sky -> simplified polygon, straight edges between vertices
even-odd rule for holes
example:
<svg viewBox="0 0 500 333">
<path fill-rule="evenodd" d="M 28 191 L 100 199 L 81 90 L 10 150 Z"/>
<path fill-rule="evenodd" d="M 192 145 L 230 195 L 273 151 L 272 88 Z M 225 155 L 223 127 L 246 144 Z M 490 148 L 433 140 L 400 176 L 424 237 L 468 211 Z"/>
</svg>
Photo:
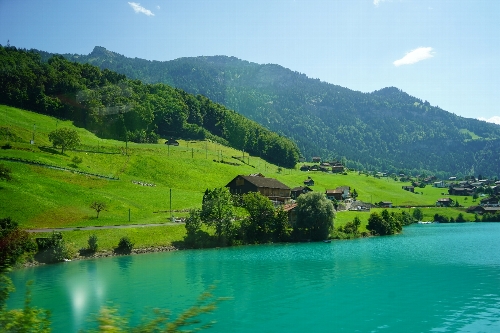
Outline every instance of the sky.
<svg viewBox="0 0 500 333">
<path fill-rule="evenodd" d="M 96 45 L 123 55 L 151 60 L 165 61 L 183 57 L 226 55 L 261 64 L 273 63 L 324 81 L 358 91 L 369 92 L 393 86 L 456 115 L 500 123 L 500 1 L 486 0 L 197 0 L 36 0 L 0 0 L 0 44 L 59 53 L 89 54 Z"/>
</svg>

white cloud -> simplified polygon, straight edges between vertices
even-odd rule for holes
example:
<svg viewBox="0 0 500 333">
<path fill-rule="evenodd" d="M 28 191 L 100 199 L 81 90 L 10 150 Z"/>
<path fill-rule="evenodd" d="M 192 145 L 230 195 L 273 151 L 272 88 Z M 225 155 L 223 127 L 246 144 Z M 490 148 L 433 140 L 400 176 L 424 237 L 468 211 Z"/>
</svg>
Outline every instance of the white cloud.
<svg viewBox="0 0 500 333">
<path fill-rule="evenodd" d="M 148 16 L 154 16 L 154 13 L 153 13 L 149 10 L 141 6 L 140 3 L 130 2 L 127 3 L 133 8 L 133 10 L 137 13 L 142 13 Z"/>
<path fill-rule="evenodd" d="M 386 1 L 388 0 L 374 0 L 373 3 L 376 7 L 377 6 L 382 2 Z"/>
<path fill-rule="evenodd" d="M 477 119 L 481 120 L 488 122 L 493 123 L 500 125 L 500 116 L 494 116 L 488 119 L 481 117 Z"/>
<path fill-rule="evenodd" d="M 432 47 L 420 47 L 409 52 L 402 58 L 393 62 L 393 64 L 397 67 L 402 65 L 406 65 L 413 64 L 426 59 L 431 58 L 434 56 L 432 51 L 433 51 Z"/>
</svg>

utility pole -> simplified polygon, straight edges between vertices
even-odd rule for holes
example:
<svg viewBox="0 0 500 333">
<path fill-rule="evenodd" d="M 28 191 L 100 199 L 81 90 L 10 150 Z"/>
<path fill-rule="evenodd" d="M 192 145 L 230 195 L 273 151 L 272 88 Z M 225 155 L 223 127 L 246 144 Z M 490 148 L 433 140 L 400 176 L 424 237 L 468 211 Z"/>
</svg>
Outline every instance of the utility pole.
<svg viewBox="0 0 500 333">
<path fill-rule="evenodd" d="M 172 203 L 172 189 L 170 189 L 170 206 L 171 218 L 171 222 L 173 222 L 173 218 Z"/>
<path fill-rule="evenodd" d="M 35 136 L 36 124 L 33 124 L 33 129 L 32 140 L 31 144 L 35 144 Z"/>
</svg>

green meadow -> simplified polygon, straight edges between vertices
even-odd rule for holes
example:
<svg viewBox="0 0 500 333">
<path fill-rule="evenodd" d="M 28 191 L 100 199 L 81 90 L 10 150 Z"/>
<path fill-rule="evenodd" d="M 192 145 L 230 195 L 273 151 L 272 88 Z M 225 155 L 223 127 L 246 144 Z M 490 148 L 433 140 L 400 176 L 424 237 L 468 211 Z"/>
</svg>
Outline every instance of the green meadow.
<svg viewBox="0 0 500 333">
<path fill-rule="evenodd" d="M 321 192 L 341 186 L 349 186 L 359 194 L 358 200 L 369 202 L 391 201 L 395 206 L 409 207 L 420 206 L 433 206 L 437 199 L 444 197 L 448 190 L 430 187 L 418 188 L 416 194 L 402 190 L 402 185 L 410 185 L 388 178 L 376 178 L 350 171 L 347 175 L 318 172 L 301 172 L 299 163 L 295 169 L 281 169 L 257 157 L 245 155 L 245 164 L 231 156 L 243 157 L 243 152 L 208 141 L 189 141 L 179 140 L 179 146 L 166 146 L 162 140 L 159 144 L 140 144 L 100 138 L 82 128 L 77 128 L 70 122 L 7 106 L 0 106 L 0 162 L 12 170 L 12 181 L 0 181 L 0 217 L 10 217 L 26 228 L 41 228 L 97 226 L 169 222 L 171 216 L 179 217 L 186 216 L 189 209 L 200 208 L 203 194 L 206 189 L 224 186 L 236 176 L 259 172 L 268 177 L 276 178 L 290 187 L 301 186 L 308 176 L 315 180 L 312 190 Z M 144 246 L 162 243 L 154 235 L 167 234 L 169 230 L 180 226 L 164 226 L 152 228 L 138 228 L 108 231 L 100 230 L 104 244 L 116 244 L 119 235 L 132 234 Z M 48 138 L 49 132 L 62 127 L 76 128 L 82 143 L 76 150 L 66 150 L 62 155 L 59 149 L 53 148 Z M 455 217 L 464 210 L 446 208 L 424 208 L 425 220 L 431 220 L 435 213 Z M 370 213 L 338 212 L 335 225 L 343 225 L 358 215 L 365 225 Z M 75 246 L 85 246 L 89 232 L 75 231 L 66 235 L 75 241 Z M 94 200 L 104 202 L 108 208 L 97 217 L 96 212 L 89 207 Z M 472 198 L 450 197 L 465 206 L 473 204 Z M 22 163 L 11 159 L 20 159 L 57 167 L 62 169 L 50 168 L 42 165 Z M 177 230 L 171 234 L 182 239 L 183 231 Z M 76 156 L 83 161 L 77 165 L 71 161 Z M 162 238 L 165 245 L 171 244 L 174 239 Z M 473 219 L 471 215 L 465 214 L 466 218 Z M 108 238 L 113 235 L 114 243 Z M 94 175 L 109 177 L 103 178 Z"/>
</svg>

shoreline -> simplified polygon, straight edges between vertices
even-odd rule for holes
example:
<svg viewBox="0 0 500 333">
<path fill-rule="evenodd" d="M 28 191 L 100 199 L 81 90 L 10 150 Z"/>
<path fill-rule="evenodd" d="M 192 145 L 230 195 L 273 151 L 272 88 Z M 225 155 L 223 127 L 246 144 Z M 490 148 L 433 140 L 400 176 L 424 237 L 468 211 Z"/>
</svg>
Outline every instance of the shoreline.
<svg viewBox="0 0 500 333">
<path fill-rule="evenodd" d="M 73 257 L 65 261 L 60 262 L 48 263 L 39 262 L 35 260 L 27 262 L 20 264 L 13 269 L 21 269 L 40 266 L 56 264 L 66 262 L 85 260 L 106 258 L 110 257 L 123 256 L 138 255 L 152 253 L 156 253 L 176 251 L 182 250 L 172 245 L 169 246 L 161 246 L 141 248 L 134 249 L 129 253 L 118 253 L 112 250 L 99 251 L 92 254 L 87 255 L 83 255 L 78 253 Z"/>
</svg>

